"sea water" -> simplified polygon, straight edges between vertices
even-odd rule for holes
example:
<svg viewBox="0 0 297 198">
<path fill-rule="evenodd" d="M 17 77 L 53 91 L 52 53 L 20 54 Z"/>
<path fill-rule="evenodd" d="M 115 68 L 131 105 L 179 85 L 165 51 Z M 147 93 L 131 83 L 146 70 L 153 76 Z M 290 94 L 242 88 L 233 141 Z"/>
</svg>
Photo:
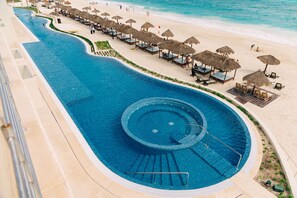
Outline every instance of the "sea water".
<svg viewBox="0 0 297 198">
<path fill-rule="evenodd" d="M 238 33 L 276 42 L 292 45 L 297 45 L 297 0 L 216 0 L 188 0 L 184 1 L 176 0 L 145 0 L 110 0 L 107 2 L 112 3 L 121 4 L 131 6 L 133 5 L 133 9 L 136 10 L 150 11 L 156 15 L 162 15 L 170 19 L 193 23 L 232 32 Z"/>
</svg>

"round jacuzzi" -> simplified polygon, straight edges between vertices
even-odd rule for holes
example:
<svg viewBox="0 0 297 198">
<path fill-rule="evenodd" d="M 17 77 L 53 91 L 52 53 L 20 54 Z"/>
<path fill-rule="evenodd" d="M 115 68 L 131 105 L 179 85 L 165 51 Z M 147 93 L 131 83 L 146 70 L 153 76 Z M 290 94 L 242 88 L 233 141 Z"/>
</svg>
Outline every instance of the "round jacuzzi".
<svg viewBox="0 0 297 198">
<path fill-rule="evenodd" d="M 193 106 L 183 101 L 170 98 L 163 98 L 147 98 L 136 102 L 129 106 L 124 112 L 121 119 L 122 125 L 124 130 L 127 134 L 129 136 L 140 144 L 156 149 L 165 150 L 176 150 L 190 147 L 199 142 L 205 136 L 207 123 L 205 118 L 201 111 Z"/>
</svg>

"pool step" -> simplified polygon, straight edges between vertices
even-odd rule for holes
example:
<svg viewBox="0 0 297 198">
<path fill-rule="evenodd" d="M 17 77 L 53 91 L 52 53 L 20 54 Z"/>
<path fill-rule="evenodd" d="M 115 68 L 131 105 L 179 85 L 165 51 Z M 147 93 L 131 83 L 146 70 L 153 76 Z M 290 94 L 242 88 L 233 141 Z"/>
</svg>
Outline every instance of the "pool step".
<svg viewBox="0 0 297 198">
<path fill-rule="evenodd" d="M 126 173 L 128 176 L 132 177 L 137 180 L 150 184 L 158 185 L 163 186 L 167 188 L 173 188 L 177 186 L 186 186 L 186 176 L 178 173 L 180 171 L 177 162 L 173 153 L 168 152 L 170 153 L 152 155 L 140 154 L 137 157 L 127 170 Z M 171 174 L 173 172 L 177 173 Z"/>
<path fill-rule="evenodd" d="M 200 143 L 199 143 L 193 147 L 191 147 L 191 150 L 199 156 L 222 175 L 223 175 L 227 178 L 228 178 L 232 175 L 231 172 L 233 171 L 234 174 L 235 168 L 228 160 L 227 160 L 219 154 L 213 150 L 209 147 L 206 147 L 204 144 Z"/>
</svg>

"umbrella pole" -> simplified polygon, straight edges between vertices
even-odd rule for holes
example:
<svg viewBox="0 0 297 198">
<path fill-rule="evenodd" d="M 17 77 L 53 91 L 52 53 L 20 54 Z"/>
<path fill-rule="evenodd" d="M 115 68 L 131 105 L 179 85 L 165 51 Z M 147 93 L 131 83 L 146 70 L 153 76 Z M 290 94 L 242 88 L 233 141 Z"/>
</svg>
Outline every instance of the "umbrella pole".
<svg viewBox="0 0 297 198">
<path fill-rule="evenodd" d="M 268 65 L 267 63 L 264 70 L 264 75 L 267 69 Z"/>
<path fill-rule="evenodd" d="M 256 86 L 254 84 L 252 91 L 252 96 L 253 94 L 255 90 L 255 88 Z"/>
</svg>

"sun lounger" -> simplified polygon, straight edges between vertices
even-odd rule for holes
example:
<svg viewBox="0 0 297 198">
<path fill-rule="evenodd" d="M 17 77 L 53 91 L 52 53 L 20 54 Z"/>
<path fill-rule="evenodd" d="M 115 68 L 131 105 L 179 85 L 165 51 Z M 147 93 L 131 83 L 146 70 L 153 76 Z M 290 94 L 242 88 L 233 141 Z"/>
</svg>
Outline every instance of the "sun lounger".
<svg viewBox="0 0 297 198">
<path fill-rule="evenodd" d="M 152 54 L 155 54 L 159 52 L 159 48 L 154 46 L 150 46 L 146 48 L 145 49 L 145 50 Z"/>
<path fill-rule="evenodd" d="M 280 83 L 276 83 L 274 87 L 274 89 L 282 90 L 280 89 L 285 88 L 285 85 L 283 85 Z"/>
<path fill-rule="evenodd" d="M 182 57 L 184 58 L 177 58 L 173 59 L 173 63 L 174 62 L 182 66 L 186 64 L 187 64 L 186 58 Z"/>
<path fill-rule="evenodd" d="M 132 38 L 127 38 L 129 39 L 123 40 L 130 45 L 135 44 L 136 43 L 136 39 Z"/>
<path fill-rule="evenodd" d="M 235 88 L 237 91 L 241 91 L 242 87 L 242 85 L 238 83 L 235 84 Z"/>
<path fill-rule="evenodd" d="M 248 92 L 248 89 L 246 85 L 242 85 L 241 92 L 245 94 Z"/>
<path fill-rule="evenodd" d="M 206 80 L 208 81 L 204 81 L 203 84 L 203 85 L 207 86 L 211 84 L 215 84 L 218 82 L 215 80 Z"/>
<path fill-rule="evenodd" d="M 138 43 L 135 45 L 141 49 L 144 49 L 148 47 L 148 44 L 146 43 Z"/>
<path fill-rule="evenodd" d="M 204 82 L 210 80 L 208 79 L 204 79 L 204 78 L 200 76 L 195 76 L 197 77 L 196 82 L 199 83 Z"/>
<path fill-rule="evenodd" d="M 201 66 L 194 66 L 194 68 L 195 72 L 196 72 L 200 73 L 204 75 L 209 73 L 212 71 L 210 70 L 212 69 Z"/>
<path fill-rule="evenodd" d="M 271 72 L 271 74 L 267 74 L 266 76 L 270 78 L 275 79 L 279 77 L 280 76 L 277 76 L 275 72 Z"/>
<path fill-rule="evenodd" d="M 254 90 L 253 96 L 257 98 L 260 98 L 261 94 L 260 90 L 256 89 L 257 90 Z"/>
<path fill-rule="evenodd" d="M 229 81 L 229 80 L 233 79 L 233 76 L 230 76 L 226 75 L 226 77 L 224 72 L 217 72 L 212 74 L 211 73 L 211 77 L 212 77 L 220 81 L 225 82 Z"/>
<path fill-rule="evenodd" d="M 125 34 L 121 34 L 120 36 L 119 34 L 117 38 L 123 41 L 130 38 L 130 36 Z"/>
<path fill-rule="evenodd" d="M 261 99 L 265 101 L 268 101 L 269 97 L 267 92 L 262 92 L 260 96 Z"/>
<path fill-rule="evenodd" d="M 172 59 L 177 57 L 178 56 L 172 53 L 165 53 L 163 52 L 161 56 L 161 58 L 168 60 L 166 61 L 172 60 Z"/>
</svg>

